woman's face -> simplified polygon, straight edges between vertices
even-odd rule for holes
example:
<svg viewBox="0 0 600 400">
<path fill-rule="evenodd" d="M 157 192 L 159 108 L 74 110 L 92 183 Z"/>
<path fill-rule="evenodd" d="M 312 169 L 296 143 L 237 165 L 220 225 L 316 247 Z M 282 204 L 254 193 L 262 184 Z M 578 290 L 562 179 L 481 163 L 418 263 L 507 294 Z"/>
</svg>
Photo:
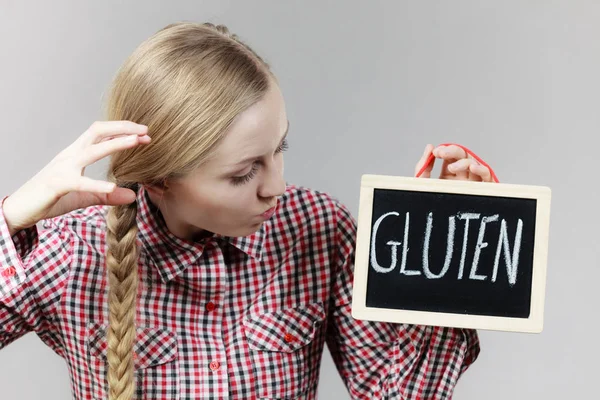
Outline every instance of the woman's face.
<svg viewBox="0 0 600 400">
<path fill-rule="evenodd" d="M 283 175 L 283 152 L 287 146 L 286 139 L 288 123 L 283 96 L 277 84 L 272 80 L 270 88 L 265 97 L 239 115 L 229 129 L 210 160 L 191 174 L 182 179 L 167 181 L 166 189 L 151 187 L 147 187 L 151 201 L 159 207 L 170 231 L 178 237 L 194 241 L 204 230 L 228 236 L 247 236 L 258 230 L 263 222 L 272 216 L 273 212 L 264 213 L 277 205 L 277 197 L 284 193 L 286 187 Z"/>
</svg>

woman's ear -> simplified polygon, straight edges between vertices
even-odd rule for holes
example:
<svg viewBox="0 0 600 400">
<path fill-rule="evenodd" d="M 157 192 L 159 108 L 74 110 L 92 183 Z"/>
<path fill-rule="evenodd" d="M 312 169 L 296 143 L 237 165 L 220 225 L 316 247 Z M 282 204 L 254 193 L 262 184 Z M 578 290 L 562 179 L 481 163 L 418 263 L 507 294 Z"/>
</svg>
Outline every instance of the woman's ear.
<svg viewBox="0 0 600 400">
<path fill-rule="evenodd" d="M 169 185 L 166 178 L 161 181 L 156 182 L 151 184 L 147 184 L 143 186 L 149 193 L 162 197 L 169 188 Z"/>
</svg>

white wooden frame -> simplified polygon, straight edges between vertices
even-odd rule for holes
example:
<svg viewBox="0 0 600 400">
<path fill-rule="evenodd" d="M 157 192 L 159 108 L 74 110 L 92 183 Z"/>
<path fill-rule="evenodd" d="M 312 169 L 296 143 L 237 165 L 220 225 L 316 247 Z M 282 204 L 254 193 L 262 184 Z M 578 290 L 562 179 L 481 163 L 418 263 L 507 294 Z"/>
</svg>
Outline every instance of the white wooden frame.
<svg viewBox="0 0 600 400">
<path fill-rule="evenodd" d="M 543 321 L 548 244 L 551 191 L 549 187 L 495 183 L 490 183 L 466 181 L 374 175 L 363 175 L 361 182 L 354 278 L 352 309 L 352 316 L 357 319 L 426 325 L 533 333 L 540 333 L 543 329 Z M 391 309 L 366 307 L 366 295 L 373 204 L 374 189 L 393 189 L 405 191 L 418 191 L 524 198 L 537 199 L 532 285 L 530 316 L 526 318 L 503 317 Z"/>
</svg>

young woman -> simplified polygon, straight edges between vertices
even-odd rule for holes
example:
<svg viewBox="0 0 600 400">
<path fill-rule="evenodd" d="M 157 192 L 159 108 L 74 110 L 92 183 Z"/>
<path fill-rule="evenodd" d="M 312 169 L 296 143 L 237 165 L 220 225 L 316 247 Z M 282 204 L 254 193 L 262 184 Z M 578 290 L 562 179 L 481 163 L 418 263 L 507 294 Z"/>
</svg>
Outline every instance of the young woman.
<svg viewBox="0 0 600 400">
<path fill-rule="evenodd" d="M 225 27 L 208 24 L 180 23 L 167 26 L 141 44 L 119 70 L 108 99 L 107 121 L 96 122 L 22 187 L 2 200 L 0 211 L 0 349 L 31 330 L 67 362 L 75 399 L 315 398 L 323 347 L 326 342 L 352 398 L 435 399 L 449 398 L 459 377 L 477 357 L 480 345 L 474 330 L 356 321 L 350 315 L 356 223 L 346 207 L 326 193 L 286 184 L 283 175 L 283 157 L 289 125 L 282 93 L 269 66 Z M 441 177 L 491 181 L 490 170 L 477 164 L 457 146 L 435 148 L 429 144 L 415 170 L 421 169 L 430 153 L 444 160 Z M 108 183 L 84 177 L 85 167 L 110 155 Z"/>
</svg>

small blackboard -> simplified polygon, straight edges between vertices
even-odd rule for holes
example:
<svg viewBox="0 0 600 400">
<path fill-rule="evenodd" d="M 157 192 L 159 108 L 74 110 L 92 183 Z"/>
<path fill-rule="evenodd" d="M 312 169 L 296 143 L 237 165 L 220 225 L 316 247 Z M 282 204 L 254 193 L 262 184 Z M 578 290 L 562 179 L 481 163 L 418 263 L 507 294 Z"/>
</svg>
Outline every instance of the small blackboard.
<svg viewBox="0 0 600 400">
<path fill-rule="evenodd" d="M 539 333 L 543 328 L 543 312 L 546 272 L 551 191 L 548 187 L 433 179 L 363 175 L 361 188 L 356 251 L 352 315 L 358 319 L 441 326 Z"/>
</svg>

